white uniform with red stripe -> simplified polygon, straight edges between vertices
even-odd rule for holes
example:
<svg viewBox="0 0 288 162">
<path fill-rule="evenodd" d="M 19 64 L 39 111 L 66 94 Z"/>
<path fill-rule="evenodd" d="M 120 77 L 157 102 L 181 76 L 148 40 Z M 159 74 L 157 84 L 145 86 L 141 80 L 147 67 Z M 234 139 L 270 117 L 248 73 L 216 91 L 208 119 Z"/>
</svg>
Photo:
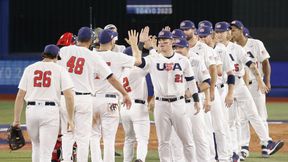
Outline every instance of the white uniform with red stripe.
<svg viewBox="0 0 288 162">
<path fill-rule="evenodd" d="M 247 118 L 250 122 L 256 133 L 260 139 L 261 143 L 266 146 L 270 138 L 266 129 L 259 115 L 258 114 L 256 106 L 250 93 L 247 86 L 245 84 L 243 78 L 242 78 L 245 72 L 244 68 L 247 63 L 251 62 L 251 60 L 246 54 L 245 50 L 240 46 L 234 43 L 229 42 L 227 46 L 227 51 L 232 59 L 234 63 L 235 70 L 235 74 L 236 82 L 235 80 L 234 98 L 234 102 L 229 113 L 229 122 L 231 137 L 233 137 L 233 147 L 234 145 L 233 152 L 238 154 L 239 152 L 241 141 L 241 136 L 239 128 L 241 126 L 239 122 Z"/>
<path fill-rule="evenodd" d="M 223 112 L 224 108 L 221 103 L 221 99 L 217 88 L 215 88 L 214 101 L 212 102 L 211 109 L 211 116 L 213 129 L 215 133 L 215 137 L 217 145 L 218 159 L 220 162 L 224 162 L 229 161 L 229 154 L 226 148 L 227 148 L 227 133 L 225 127 L 225 123 L 226 121 L 224 117 Z M 215 59 L 216 57 L 215 51 L 210 47 L 207 45 L 203 43 L 198 41 L 194 47 L 190 48 L 191 49 L 189 50 L 194 52 L 203 58 L 207 68 L 208 70 L 211 65 L 217 65 L 217 63 Z M 209 121 L 209 116 L 207 120 Z M 215 156 L 216 155 L 212 155 L 212 157 Z"/>
<path fill-rule="evenodd" d="M 118 128 L 119 120 L 119 96 L 118 92 L 109 82 L 105 80 L 100 76 L 96 76 L 94 80 L 95 87 L 93 94 L 94 94 L 93 101 L 93 114 L 100 114 L 96 123 L 93 123 L 92 134 L 90 141 L 91 155 L 92 162 L 98 162 L 102 161 L 101 155 L 100 142 L 101 137 L 103 138 L 104 146 L 104 153 L 103 162 L 114 162 L 115 160 L 114 151 L 115 153 L 115 141 L 116 133 Z M 115 77 L 119 80 L 123 80 L 125 68 L 132 68 L 135 63 L 134 57 L 125 54 L 120 52 L 106 51 L 100 51 L 93 54 L 100 56 L 107 64 L 111 69 Z"/>
<path fill-rule="evenodd" d="M 145 71 L 138 67 L 134 67 L 128 72 L 128 76 L 123 79 L 123 85 L 126 90 L 129 94 L 132 100 L 132 105 L 130 109 L 122 108 L 120 112 L 122 124 L 125 132 L 125 139 L 123 153 L 124 158 L 122 162 L 132 162 L 134 155 L 134 146 L 137 141 L 137 148 L 136 159 L 140 159 L 144 162 L 147 154 L 148 148 L 148 144 L 150 129 L 150 124 L 148 106 L 147 102 L 148 94 L 147 86 L 145 77 L 147 74 Z"/>
<path fill-rule="evenodd" d="M 65 68 L 62 67 L 53 62 L 36 62 L 26 68 L 20 81 L 18 88 L 22 90 L 26 91 L 25 100 L 27 104 L 26 111 L 26 118 L 27 130 L 31 139 L 32 143 L 32 161 L 50 162 L 53 149 L 57 139 L 59 128 L 60 121 L 59 116 L 59 110 L 61 91 L 64 91 L 68 89 L 73 88 L 73 83 L 70 77 Z"/>
<path fill-rule="evenodd" d="M 264 75 L 263 72 L 262 62 L 265 60 L 270 58 L 270 56 L 263 44 L 260 40 L 259 40 L 248 38 L 247 42 L 243 48 L 244 48 L 247 54 L 251 59 L 252 61 L 256 63 L 262 79 Z M 258 88 L 258 83 L 254 75 L 249 71 L 249 83 L 248 87 L 256 105 L 258 113 L 260 116 L 267 130 L 267 132 L 269 132 L 267 120 L 268 116 L 267 114 L 266 103 L 266 95 L 262 93 L 261 92 Z M 246 120 L 245 124 L 243 121 L 242 126 L 242 141 L 241 146 L 249 146 L 250 140 L 250 132 L 248 120 Z"/>
<path fill-rule="evenodd" d="M 212 128 L 212 124 L 210 119 L 209 125 L 205 125 L 207 124 L 204 118 L 204 112 L 202 108 L 203 107 L 204 95 L 203 93 L 199 93 L 200 102 L 201 104 L 201 108 L 200 112 L 196 115 L 193 115 L 197 112 L 193 109 L 194 105 L 194 102 L 190 99 L 186 101 L 191 101 L 186 103 L 186 110 L 191 122 L 192 126 L 192 131 L 193 137 L 195 144 L 196 152 L 197 153 L 192 156 L 196 156 L 196 158 L 197 162 L 205 162 L 210 161 L 211 154 L 210 151 L 210 145 L 209 140 L 213 145 L 213 137 L 208 135 L 213 133 L 208 131 L 213 129 Z M 188 53 L 190 54 L 189 60 L 191 64 L 195 77 L 196 82 L 199 84 L 206 80 L 211 78 L 210 77 L 209 72 L 200 56 L 193 52 Z M 171 145 L 173 160 L 173 162 L 185 162 L 184 157 L 181 141 L 174 131 L 172 132 L 171 141 Z M 214 151 L 214 146 L 212 146 L 212 150 Z M 210 129 L 206 128 L 210 126 Z"/>
<path fill-rule="evenodd" d="M 75 86 L 74 88 L 75 94 L 75 127 L 74 138 L 77 144 L 77 160 L 85 162 L 88 161 L 89 142 L 92 124 L 92 99 L 91 95 L 94 86 L 93 82 L 96 73 L 104 79 L 113 73 L 100 56 L 92 54 L 94 53 L 86 48 L 73 45 L 60 48 L 60 55 L 61 59 L 58 63 L 62 66 L 66 68 L 70 75 L 72 79 Z M 62 110 L 61 123 L 62 127 L 62 143 L 63 157 L 64 161 L 71 161 L 72 149 L 71 149 L 74 143 L 73 136 L 72 132 L 67 132 L 66 128 L 67 128 L 66 118 L 65 103 L 63 99 L 61 104 Z"/>
<path fill-rule="evenodd" d="M 186 162 L 193 161 L 193 153 L 195 150 L 193 139 L 191 132 L 191 126 L 188 115 L 186 111 L 185 102 L 183 95 L 185 94 L 186 86 L 185 87 L 186 82 L 182 79 L 188 79 L 190 83 L 188 83 L 195 87 L 191 89 L 193 93 L 197 92 L 196 84 L 193 79 L 194 74 L 188 59 L 185 57 L 175 52 L 171 57 L 168 58 L 163 56 L 162 54 L 155 54 L 145 57 L 140 67 L 150 73 L 152 81 L 154 87 L 155 101 L 155 108 L 154 112 L 155 122 L 158 140 L 158 146 L 160 161 L 163 162 L 171 162 L 171 156 L 170 145 L 169 147 L 171 132 L 173 127 L 181 140 L 183 144 L 184 148 L 183 148 Z"/>
</svg>

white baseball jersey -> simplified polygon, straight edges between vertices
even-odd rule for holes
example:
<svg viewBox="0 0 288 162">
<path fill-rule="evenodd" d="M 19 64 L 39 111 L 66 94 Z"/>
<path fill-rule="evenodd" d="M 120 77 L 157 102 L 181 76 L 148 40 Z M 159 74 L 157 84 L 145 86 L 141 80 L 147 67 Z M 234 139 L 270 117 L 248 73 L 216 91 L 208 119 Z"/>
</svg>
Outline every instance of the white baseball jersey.
<svg viewBox="0 0 288 162">
<path fill-rule="evenodd" d="M 183 96 L 185 93 L 185 83 L 184 79 L 194 77 L 194 74 L 189 61 L 186 57 L 181 55 L 177 53 L 175 53 L 169 58 L 165 58 L 162 54 L 154 55 L 150 55 L 144 58 L 144 59 L 141 66 L 145 70 L 150 73 L 154 89 L 155 96 L 166 97 L 174 97 Z M 196 92 L 199 91 L 196 89 L 191 91 Z"/>
<path fill-rule="evenodd" d="M 24 90 L 25 92 L 26 90 L 25 101 L 53 101 L 59 104 L 61 95 L 61 91 L 67 90 L 68 89 L 73 88 L 73 83 L 68 73 L 65 68 L 62 67 L 53 62 L 44 62 L 40 61 L 28 66 L 24 71 L 23 75 L 20 81 L 18 88 Z"/>
<path fill-rule="evenodd" d="M 234 71 L 234 64 L 229 55 L 227 52 L 227 49 L 224 44 L 220 43 L 217 43 L 214 49 L 217 56 L 218 57 L 220 57 L 217 59 L 220 59 L 222 63 L 222 68 L 223 74 L 222 76 L 218 76 L 217 79 L 217 84 L 222 84 L 226 82 L 227 78 L 227 72 L 232 71 Z"/>
<path fill-rule="evenodd" d="M 123 52 L 124 51 L 126 47 L 123 45 L 118 45 L 116 43 L 112 50 L 114 52 Z"/>
<path fill-rule="evenodd" d="M 227 46 L 227 52 L 234 63 L 235 72 L 235 76 L 241 77 L 243 76 L 245 72 L 244 68 L 249 61 L 252 61 L 246 54 L 245 50 L 242 47 L 235 43 L 229 42 Z"/>
<path fill-rule="evenodd" d="M 94 55 L 97 55 L 101 57 L 111 69 L 113 73 L 113 74 L 117 79 L 122 80 L 124 76 L 124 69 L 127 68 L 131 68 L 134 66 L 135 62 L 135 58 L 131 56 L 129 56 L 125 54 L 120 52 L 106 51 L 102 51 L 98 52 L 95 52 Z M 95 88 L 93 92 L 100 93 L 118 93 L 118 91 L 108 82 L 100 78 L 102 77 L 97 75 L 99 74 L 96 74 L 96 76 L 94 80 Z"/>
<path fill-rule="evenodd" d="M 195 75 L 195 80 L 199 83 L 200 83 L 206 80 L 211 78 L 208 70 L 205 65 L 204 61 L 202 60 L 200 56 L 193 52 L 191 52 L 190 55 L 189 60 L 191 64 L 193 71 Z"/>
<path fill-rule="evenodd" d="M 263 44 L 262 41 L 254 39 L 248 38 L 247 42 L 243 48 L 244 48 L 247 54 L 251 59 L 252 61 L 256 63 L 258 69 L 261 76 L 262 78 L 264 75 L 262 67 L 262 62 L 265 60 L 270 58 L 270 56 Z M 251 79 L 255 79 L 255 77 L 250 71 L 249 73 L 249 78 Z"/>
<path fill-rule="evenodd" d="M 93 52 L 88 49 L 87 48 L 74 45 L 64 47 L 60 49 L 60 55 L 61 59 L 58 63 L 62 66 L 66 68 L 68 72 L 69 72 L 74 84 L 74 89 L 76 92 L 91 93 L 94 88 L 93 83 L 96 73 L 101 76 L 101 78 L 105 79 L 112 74 L 111 70 L 110 69 L 106 64 L 102 58 L 98 55 L 93 54 Z"/>
<path fill-rule="evenodd" d="M 200 56 L 203 57 L 206 67 L 209 68 L 209 66 L 214 65 L 216 64 L 215 57 L 214 52 L 213 54 L 213 49 L 204 43 L 199 41 L 198 41 L 195 46 L 189 49 L 189 54 L 191 50 L 193 52 L 194 52 Z"/>
<path fill-rule="evenodd" d="M 144 70 L 138 67 L 134 66 L 132 69 L 128 69 L 128 74 L 127 76 L 123 78 L 123 86 L 127 92 L 128 92 L 130 97 L 134 99 L 140 99 L 146 101 L 148 97 L 148 93 L 146 80 L 145 76 L 148 74 Z"/>
</svg>

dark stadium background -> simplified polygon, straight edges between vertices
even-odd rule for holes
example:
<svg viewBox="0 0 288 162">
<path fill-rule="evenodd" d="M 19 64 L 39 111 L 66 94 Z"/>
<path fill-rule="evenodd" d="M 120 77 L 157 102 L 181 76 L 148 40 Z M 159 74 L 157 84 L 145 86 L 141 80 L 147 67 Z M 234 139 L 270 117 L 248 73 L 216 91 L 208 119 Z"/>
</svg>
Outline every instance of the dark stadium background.
<svg viewBox="0 0 288 162">
<path fill-rule="evenodd" d="M 288 68 L 288 51 L 288 23 L 287 19 L 288 13 L 288 0 L 188 0 L 172 0 L 173 10 L 173 14 L 169 15 L 126 15 L 126 0 L 24 0 L 0 0 L 0 60 L 22 59 L 39 59 L 39 55 L 43 49 L 44 45 L 56 42 L 62 33 L 69 31 L 77 34 L 78 29 L 82 26 L 89 26 L 89 7 L 93 6 L 93 27 L 103 27 L 107 24 L 112 23 L 118 27 L 119 35 L 119 44 L 125 44 L 124 39 L 127 35 L 127 29 L 139 29 L 145 25 L 150 25 L 152 34 L 157 34 L 163 26 L 168 25 L 173 29 L 178 27 L 180 22 L 185 19 L 189 19 L 195 22 L 195 24 L 204 19 L 212 21 L 214 23 L 218 21 L 231 21 L 235 19 L 241 20 L 245 26 L 249 28 L 252 36 L 263 41 L 271 56 L 272 68 L 272 85 L 276 88 L 288 88 L 288 76 L 285 70 Z M 288 95 L 286 89 L 284 95 Z"/>
</svg>

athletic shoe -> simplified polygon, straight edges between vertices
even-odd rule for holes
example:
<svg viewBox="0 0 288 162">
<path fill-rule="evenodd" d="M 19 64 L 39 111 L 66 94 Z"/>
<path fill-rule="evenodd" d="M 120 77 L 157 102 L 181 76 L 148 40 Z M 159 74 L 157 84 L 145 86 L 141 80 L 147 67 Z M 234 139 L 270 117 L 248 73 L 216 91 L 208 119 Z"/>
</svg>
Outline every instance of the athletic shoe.
<svg viewBox="0 0 288 162">
<path fill-rule="evenodd" d="M 241 148 L 240 157 L 240 161 L 244 161 L 249 155 L 249 147 L 247 146 L 242 146 Z"/>
<path fill-rule="evenodd" d="M 268 141 L 268 143 L 267 147 L 269 155 L 272 155 L 278 151 L 283 147 L 284 143 L 282 140 L 276 142 L 272 141 Z"/>
<path fill-rule="evenodd" d="M 116 152 L 115 151 L 115 156 L 121 156 L 121 154 Z"/>
<path fill-rule="evenodd" d="M 239 155 L 238 155 L 234 152 L 233 151 L 232 162 L 239 162 Z"/>
<path fill-rule="evenodd" d="M 136 159 L 135 162 L 144 162 L 140 159 Z"/>
<path fill-rule="evenodd" d="M 267 147 L 264 145 L 262 145 L 261 148 L 262 149 L 261 153 L 263 158 L 268 158 L 271 156 L 269 156 Z"/>
</svg>

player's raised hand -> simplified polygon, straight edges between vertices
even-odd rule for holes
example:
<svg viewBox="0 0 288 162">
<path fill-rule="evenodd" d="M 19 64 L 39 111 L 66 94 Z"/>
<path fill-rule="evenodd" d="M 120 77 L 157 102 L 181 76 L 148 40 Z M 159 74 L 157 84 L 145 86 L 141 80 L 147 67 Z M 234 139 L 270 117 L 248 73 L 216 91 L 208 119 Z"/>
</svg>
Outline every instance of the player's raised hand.
<svg viewBox="0 0 288 162">
<path fill-rule="evenodd" d="M 194 108 L 196 111 L 197 112 L 193 114 L 196 115 L 200 112 L 200 106 L 199 102 L 194 102 Z"/>
<path fill-rule="evenodd" d="M 139 42 L 144 42 L 144 43 L 150 39 L 149 34 L 149 30 L 151 29 L 147 26 L 146 25 L 143 29 L 142 27 L 139 37 Z"/>
<path fill-rule="evenodd" d="M 126 106 L 127 109 L 130 109 L 132 104 L 131 100 L 128 94 L 127 94 L 123 96 L 123 105 Z"/>
<path fill-rule="evenodd" d="M 139 33 L 135 30 L 129 30 L 128 33 L 128 41 L 131 46 L 133 45 L 137 45 L 138 41 L 138 37 Z"/>
</svg>

